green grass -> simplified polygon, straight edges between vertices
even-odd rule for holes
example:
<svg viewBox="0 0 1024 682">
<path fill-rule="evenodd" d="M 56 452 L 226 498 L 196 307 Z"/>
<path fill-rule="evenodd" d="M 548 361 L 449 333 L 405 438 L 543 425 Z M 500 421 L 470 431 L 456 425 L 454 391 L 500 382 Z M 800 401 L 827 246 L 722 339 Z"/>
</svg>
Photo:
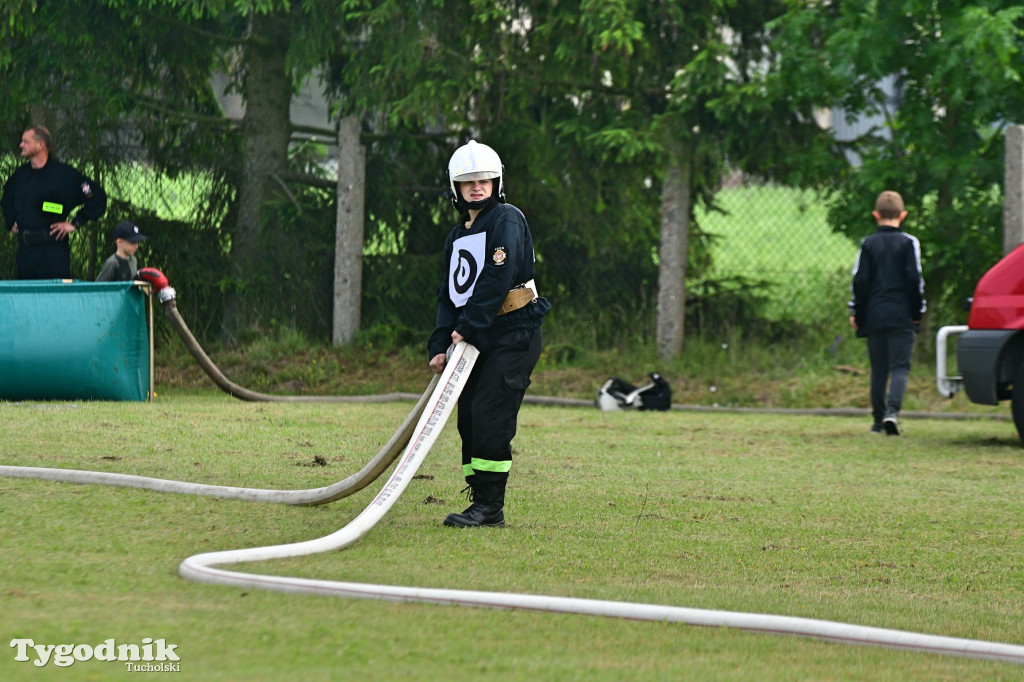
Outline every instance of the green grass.
<svg viewBox="0 0 1024 682">
<path fill-rule="evenodd" d="M 1024 581 L 1024 454 L 1009 421 L 905 420 L 906 435 L 899 439 L 868 436 L 866 419 L 675 411 L 668 413 L 602 413 L 595 410 L 525 406 L 521 414 L 504 530 L 456 531 L 439 525 L 445 513 L 461 508 L 457 434 L 450 424 L 405 494 L 374 531 L 345 551 L 242 567 L 257 572 L 376 583 L 526 592 L 799 616 L 960 637 L 1024 644 L 1021 592 Z M 0 478 L 2 636 L 55 644 L 162 638 L 178 645 L 183 679 L 225 680 L 430 679 L 570 680 L 1023 679 L 1022 666 L 672 624 L 636 623 L 600 618 L 287 595 L 192 583 L 176 577 L 178 562 L 198 552 L 321 538 L 346 524 L 368 503 L 378 486 L 324 507 L 298 508 L 107 487 Z M 215 393 L 167 389 L 153 403 L 0 403 L 0 463 L 112 471 L 208 483 L 269 488 L 309 488 L 335 482 L 357 470 L 387 438 L 412 405 L 249 404 Z M 15 663 L 13 648 L 0 655 L 0 679 L 109 679 L 125 672 L 121 664 L 91 661 L 64 668 Z"/>
<path fill-rule="evenodd" d="M 742 330 L 720 335 L 688 334 L 682 355 L 670 362 L 660 361 L 653 348 L 634 345 L 623 351 L 597 351 L 561 340 L 545 327 L 545 348 L 532 377 L 531 394 L 592 401 L 606 379 L 615 375 L 637 386 L 646 383 L 648 372 L 658 372 L 670 383 L 674 403 L 705 406 L 795 408 L 868 408 L 869 365 L 865 340 L 854 338 L 847 322 L 844 330 L 838 325 L 818 340 L 769 342 L 745 337 Z M 209 356 L 230 380 L 249 389 L 280 395 L 361 395 L 396 392 L 420 393 L 430 377 L 423 347 L 390 347 L 368 342 L 342 347 L 325 347 L 280 330 L 246 345 L 234 347 L 215 345 L 205 348 Z M 919 339 L 903 409 L 914 411 L 1010 416 L 1007 402 L 995 407 L 971 404 L 963 393 L 950 400 L 937 393 L 933 356 L 923 333 Z M 173 389 L 204 390 L 215 386 L 176 337 L 162 339 L 156 350 L 156 391 Z M 950 351 L 950 371 L 956 371 L 955 355 Z M 828 343 L 841 333 L 841 341 Z"/>
<path fill-rule="evenodd" d="M 773 285 L 767 294 L 771 301 L 764 312 L 768 319 L 792 319 L 811 323 L 841 315 L 842 309 L 822 311 L 822 304 L 837 296 L 848 298 L 850 275 L 858 250 L 858 245 L 843 235 L 834 233 L 828 225 L 825 207 L 812 191 L 773 186 L 750 185 L 721 191 L 716 198 L 727 213 L 697 214 L 703 230 L 718 237 L 712 249 L 713 259 L 712 277 L 740 276 L 768 281 Z"/>
</svg>

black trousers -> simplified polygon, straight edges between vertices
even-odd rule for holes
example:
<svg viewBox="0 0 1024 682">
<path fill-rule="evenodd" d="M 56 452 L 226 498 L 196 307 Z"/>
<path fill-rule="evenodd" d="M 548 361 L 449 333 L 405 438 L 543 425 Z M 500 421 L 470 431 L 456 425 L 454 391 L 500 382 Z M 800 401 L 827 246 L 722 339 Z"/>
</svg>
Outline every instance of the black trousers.
<svg viewBox="0 0 1024 682">
<path fill-rule="evenodd" d="M 867 338 L 869 357 L 871 366 L 870 385 L 870 396 L 874 421 L 879 424 L 887 413 L 898 413 L 901 409 L 907 385 L 916 333 L 909 329 L 893 329 L 870 333 Z"/>
<path fill-rule="evenodd" d="M 62 279 L 72 279 L 71 269 L 70 246 L 66 238 L 59 242 L 45 242 L 32 246 L 21 245 L 16 254 L 17 278 L 21 280 Z"/>
<path fill-rule="evenodd" d="M 508 477 L 512 462 L 511 442 L 516 434 L 518 413 L 533 370 L 539 359 L 542 347 L 541 330 L 537 328 L 512 330 L 490 344 L 487 351 L 481 353 L 459 400 L 457 425 L 462 441 L 462 458 L 463 472 L 468 483 L 483 483 L 504 482 Z"/>
</svg>

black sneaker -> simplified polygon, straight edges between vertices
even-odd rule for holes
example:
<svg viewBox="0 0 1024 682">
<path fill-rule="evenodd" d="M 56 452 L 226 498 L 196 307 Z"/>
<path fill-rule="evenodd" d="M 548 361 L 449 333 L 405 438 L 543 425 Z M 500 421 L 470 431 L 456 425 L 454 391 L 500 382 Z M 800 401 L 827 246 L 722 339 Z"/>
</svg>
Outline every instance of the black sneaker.
<svg viewBox="0 0 1024 682">
<path fill-rule="evenodd" d="M 890 436 L 899 436 L 901 433 L 899 422 L 898 415 L 892 414 L 886 416 L 883 420 L 882 424 L 886 434 Z"/>
<path fill-rule="evenodd" d="M 885 431 L 882 422 L 874 422 L 869 432 L 873 435 L 882 435 Z"/>
</svg>

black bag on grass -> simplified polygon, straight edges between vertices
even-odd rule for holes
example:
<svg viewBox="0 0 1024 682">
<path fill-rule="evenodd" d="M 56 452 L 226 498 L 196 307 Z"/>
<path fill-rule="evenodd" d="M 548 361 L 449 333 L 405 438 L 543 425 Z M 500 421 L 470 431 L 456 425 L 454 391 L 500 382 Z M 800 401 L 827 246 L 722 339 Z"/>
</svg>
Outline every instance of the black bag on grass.
<svg viewBox="0 0 1024 682">
<path fill-rule="evenodd" d="M 645 410 L 667 410 L 671 408 L 671 390 L 668 382 L 656 373 L 650 373 L 649 377 L 651 382 L 638 388 L 620 378 L 614 377 L 607 380 L 599 391 L 595 403 L 597 407 L 603 411 L 608 411 L 632 409 Z"/>
</svg>

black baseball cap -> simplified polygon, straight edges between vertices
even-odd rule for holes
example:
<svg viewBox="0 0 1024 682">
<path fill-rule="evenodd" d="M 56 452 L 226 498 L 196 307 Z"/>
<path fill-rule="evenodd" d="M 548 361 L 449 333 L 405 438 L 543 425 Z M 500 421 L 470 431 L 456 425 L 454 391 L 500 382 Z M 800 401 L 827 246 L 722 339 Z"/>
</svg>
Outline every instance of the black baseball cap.
<svg viewBox="0 0 1024 682">
<path fill-rule="evenodd" d="M 133 223 L 129 221 L 120 221 L 115 227 L 113 231 L 113 237 L 115 240 L 119 238 L 132 242 L 137 243 L 147 239 L 146 235 L 142 234 L 137 226 Z"/>
</svg>

